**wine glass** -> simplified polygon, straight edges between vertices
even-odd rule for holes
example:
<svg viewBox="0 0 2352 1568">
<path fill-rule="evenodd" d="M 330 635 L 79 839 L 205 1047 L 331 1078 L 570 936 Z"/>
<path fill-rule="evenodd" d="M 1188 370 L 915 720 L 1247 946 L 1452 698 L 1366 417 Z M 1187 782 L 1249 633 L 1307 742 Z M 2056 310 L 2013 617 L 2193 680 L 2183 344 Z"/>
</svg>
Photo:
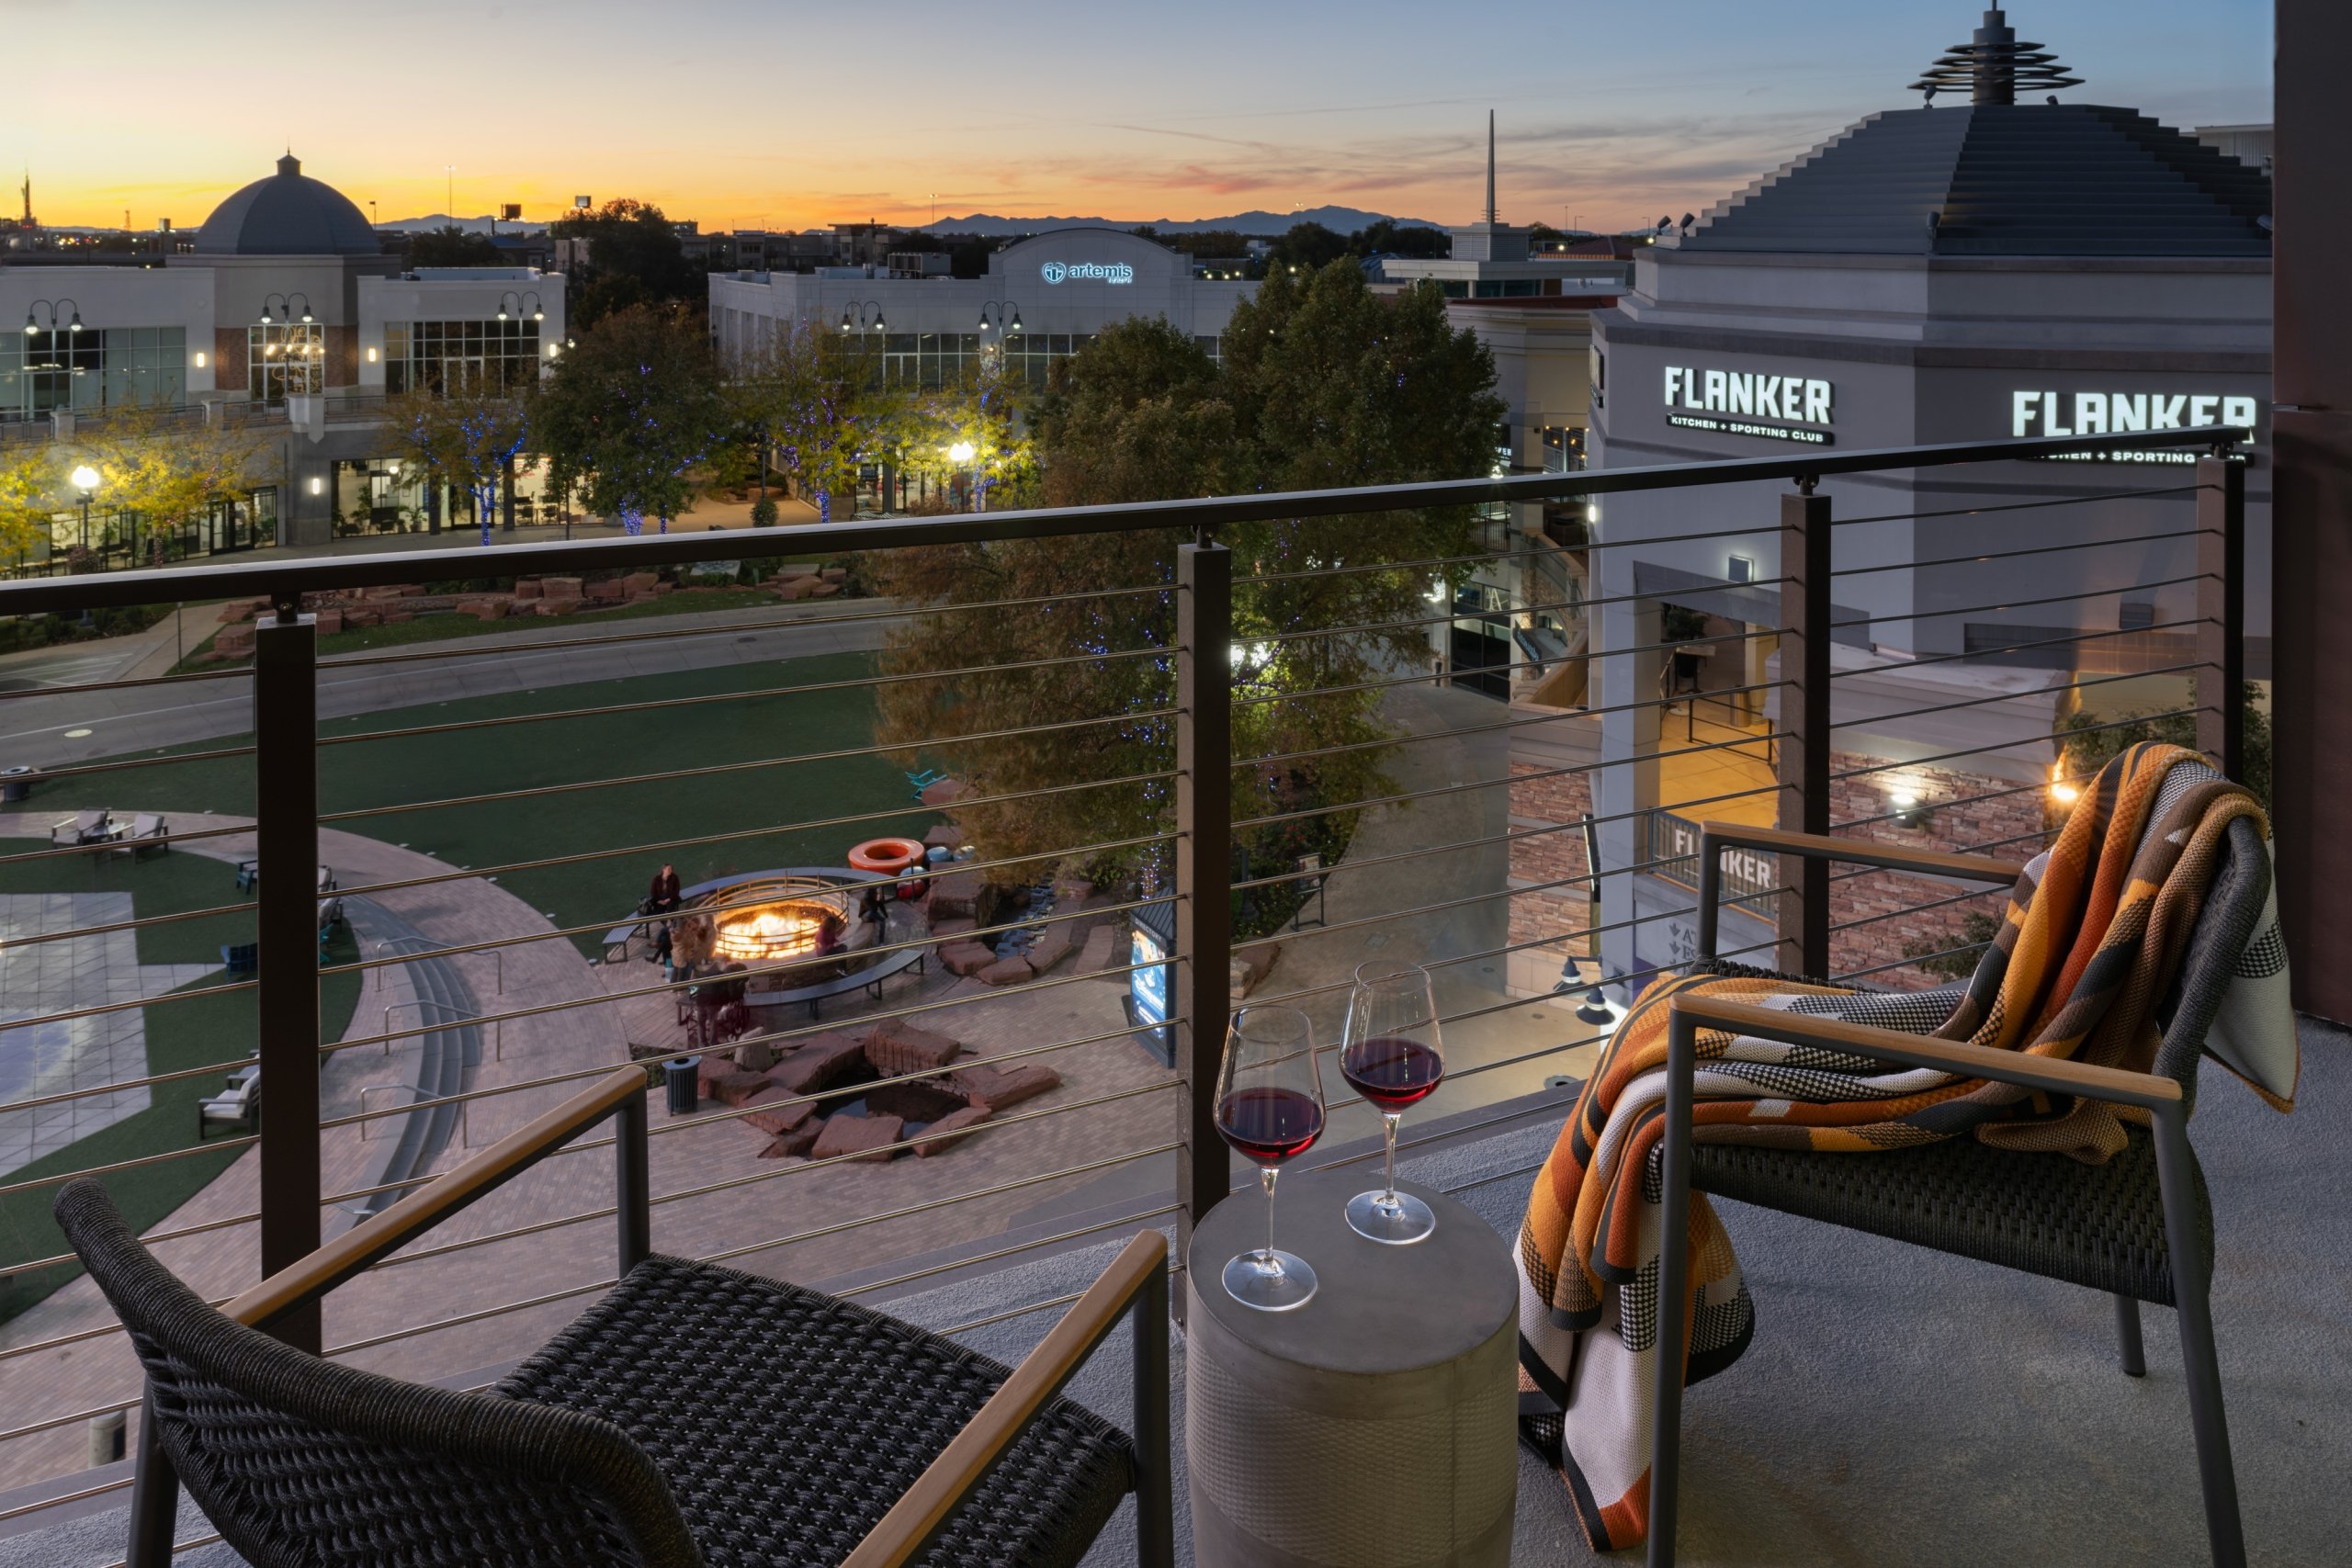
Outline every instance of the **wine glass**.
<svg viewBox="0 0 2352 1568">
<path fill-rule="evenodd" d="M 1428 1203 L 1395 1189 L 1396 1140 L 1403 1111 L 1437 1089 L 1444 1075 L 1443 1051 L 1430 974 L 1420 967 L 1376 961 L 1359 966 L 1351 993 L 1340 1060 L 1343 1078 L 1383 1114 L 1386 1163 L 1383 1189 L 1356 1195 L 1345 1207 L 1347 1222 L 1359 1235 L 1377 1242 L 1400 1246 L 1420 1241 L 1433 1233 L 1436 1219 Z"/>
<path fill-rule="evenodd" d="M 1288 1311 L 1306 1304 L 1318 1288 L 1315 1270 L 1303 1259 L 1273 1246 L 1273 1196 L 1280 1166 L 1314 1145 L 1325 1127 L 1325 1106 L 1309 1018 L 1296 1008 L 1261 1004 L 1241 1008 L 1232 1017 L 1217 1086 L 1217 1128 L 1229 1145 L 1258 1166 L 1267 1201 L 1267 1242 L 1264 1249 L 1236 1255 L 1222 1274 L 1226 1290 L 1239 1303 L 1263 1311 Z"/>
</svg>

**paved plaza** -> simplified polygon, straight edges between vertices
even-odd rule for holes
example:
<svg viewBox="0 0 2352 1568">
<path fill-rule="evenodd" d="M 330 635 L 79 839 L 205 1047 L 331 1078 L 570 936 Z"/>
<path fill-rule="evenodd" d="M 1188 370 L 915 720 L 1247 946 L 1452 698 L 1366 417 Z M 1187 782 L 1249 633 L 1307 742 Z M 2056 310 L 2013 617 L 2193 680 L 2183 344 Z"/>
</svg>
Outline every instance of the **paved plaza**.
<svg viewBox="0 0 2352 1568">
<path fill-rule="evenodd" d="M 136 952 L 136 932 L 119 931 L 66 941 L 40 942 L 30 939 L 129 920 L 133 900 L 127 891 L 0 895 L 0 1103 L 8 1104 L 148 1075 L 143 1009 L 134 1009 L 7 1028 L 14 1021 L 155 997 L 203 977 L 216 967 L 198 964 L 141 964 Z M 150 1090 L 143 1087 L 0 1112 L 0 1178 L 147 1108 Z"/>
</svg>

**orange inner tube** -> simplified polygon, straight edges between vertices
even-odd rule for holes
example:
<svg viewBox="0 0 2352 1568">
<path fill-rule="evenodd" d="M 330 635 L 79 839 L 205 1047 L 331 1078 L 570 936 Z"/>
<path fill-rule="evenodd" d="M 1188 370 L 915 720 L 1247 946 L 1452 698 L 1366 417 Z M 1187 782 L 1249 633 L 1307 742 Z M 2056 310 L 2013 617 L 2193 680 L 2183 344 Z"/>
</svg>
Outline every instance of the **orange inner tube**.
<svg viewBox="0 0 2352 1568">
<path fill-rule="evenodd" d="M 927 847 L 917 840 L 891 837 L 867 840 L 849 850 L 848 862 L 853 868 L 888 874 L 899 874 L 922 864 Z"/>
</svg>

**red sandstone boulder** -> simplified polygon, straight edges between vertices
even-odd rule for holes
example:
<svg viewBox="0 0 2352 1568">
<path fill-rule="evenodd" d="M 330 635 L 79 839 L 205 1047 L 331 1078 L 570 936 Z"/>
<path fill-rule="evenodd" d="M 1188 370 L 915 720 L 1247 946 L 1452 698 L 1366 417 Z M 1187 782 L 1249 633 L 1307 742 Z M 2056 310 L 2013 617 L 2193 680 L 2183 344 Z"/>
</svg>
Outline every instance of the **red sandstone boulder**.
<svg viewBox="0 0 2352 1568">
<path fill-rule="evenodd" d="M 576 598 L 544 598 L 538 602 L 536 612 L 539 616 L 548 617 L 571 615 L 579 610 L 582 601 Z"/>
<path fill-rule="evenodd" d="M 729 1053 L 719 1051 L 707 1054 L 698 1058 L 696 1071 L 698 1092 L 706 1096 L 713 1094 L 715 1081 L 721 1077 L 739 1071 Z"/>
<path fill-rule="evenodd" d="M 772 582 L 771 589 L 779 598 L 788 601 L 797 601 L 810 597 L 810 591 L 815 584 L 813 580 L 803 578 L 791 578 Z"/>
<path fill-rule="evenodd" d="M 1024 956 L 1029 966 L 1037 973 L 1047 972 L 1069 956 L 1073 947 L 1072 924 L 1065 920 L 1048 924 L 1031 945 Z"/>
<path fill-rule="evenodd" d="M 795 1095 L 820 1093 L 854 1072 L 865 1060 L 863 1040 L 838 1032 L 829 1032 L 807 1037 L 766 1075 L 768 1080 Z"/>
<path fill-rule="evenodd" d="M 827 567 L 820 570 L 818 575 L 824 581 L 836 584 L 845 583 L 848 574 L 846 569 Z"/>
<path fill-rule="evenodd" d="M 973 917 L 983 884 L 980 873 L 966 871 L 950 873 L 932 879 L 928 908 L 936 932 L 942 920 Z"/>
<path fill-rule="evenodd" d="M 808 1099 L 791 1096 L 771 1081 L 746 1100 L 742 1104 L 751 1113 L 742 1118 L 747 1125 L 772 1135 L 781 1135 L 809 1122 L 815 1115 L 815 1103 Z"/>
<path fill-rule="evenodd" d="M 967 916 L 933 921 L 931 929 L 932 937 L 942 940 L 942 945 L 948 939 L 959 937 L 977 929 L 977 921 Z"/>
<path fill-rule="evenodd" d="M 941 1154 L 972 1134 L 978 1125 L 991 1118 L 992 1112 L 986 1107 L 969 1104 L 937 1120 L 925 1128 L 920 1141 L 914 1145 L 914 1151 L 919 1157 L 928 1157 Z"/>
<path fill-rule="evenodd" d="M 269 605 L 266 598 L 229 601 L 220 607 L 217 617 L 223 625 L 250 621 Z"/>
<path fill-rule="evenodd" d="M 480 621 L 494 621 L 505 618 L 508 602 L 501 598 L 475 598 L 460 601 L 456 607 L 458 614 L 470 615 Z"/>
<path fill-rule="evenodd" d="M 315 613 L 315 628 L 318 635 L 322 636 L 337 633 L 345 628 L 345 613 L 339 609 L 324 609 Z"/>
<path fill-rule="evenodd" d="M 828 1118 L 809 1154 L 811 1158 L 820 1160 L 842 1156 L 881 1163 L 893 1159 L 899 1151 L 888 1146 L 899 1140 L 903 1128 L 902 1119 L 895 1115 L 864 1116 L 843 1111 Z"/>
<path fill-rule="evenodd" d="M 975 977 L 988 985 L 1001 987 L 1021 984 L 1035 977 L 1035 972 L 1024 958 L 1018 956 L 1002 957 L 975 972 Z"/>
<path fill-rule="evenodd" d="M 378 605 L 349 605 L 342 611 L 344 624 L 346 628 L 359 628 L 378 626 L 382 620 L 382 610 Z"/>
<path fill-rule="evenodd" d="M 1100 925 L 1087 934 L 1080 953 L 1079 966 L 1081 972 L 1097 973 L 1113 966 L 1119 937 L 1118 928 L 1109 925 Z"/>
<path fill-rule="evenodd" d="M 869 1114 L 898 1116 L 907 1123 L 933 1122 L 968 1107 L 967 1100 L 941 1083 L 919 1081 L 876 1086 L 868 1089 L 865 1097 Z"/>
<path fill-rule="evenodd" d="M 544 583 L 535 579 L 521 579 L 514 584 L 514 594 L 516 600 L 538 600 L 543 597 L 545 591 Z"/>
<path fill-rule="evenodd" d="M 997 961 L 994 952 L 979 942 L 966 941 L 943 945 L 938 951 L 939 962 L 951 972 L 960 976 L 975 976 Z"/>
<path fill-rule="evenodd" d="M 732 1107 L 740 1107 L 755 1095 L 775 1086 L 767 1074 L 745 1072 L 729 1065 L 724 1073 L 715 1076 L 711 1080 L 710 1092 L 724 1104 Z"/>
<path fill-rule="evenodd" d="M 943 807 L 974 793 L 970 785 L 961 779 L 946 778 L 938 781 L 923 789 L 921 794 L 922 804 L 934 807 Z"/>
<path fill-rule="evenodd" d="M 631 597 L 651 594 L 660 580 L 657 573 L 650 571 L 639 571 L 625 575 L 620 581 L 623 592 Z"/>
<path fill-rule="evenodd" d="M 821 1133 L 824 1123 L 813 1118 L 794 1128 L 776 1136 L 760 1150 L 756 1157 L 763 1159 L 808 1156 Z"/>
<path fill-rule="evenodd" d="M 577 599 L 583 596 L 583 581 L 580 577 L 550 576 L 540 580 L 543 596 L 549 599 L 565 598 Z"/>
<path fill-rule="evenodd" d="M 901 1020 L 889 1020 L 873 1029 L 865 1039 L 865 1057 L 877 1073 L 885 1077 L 936 1072 L 952 1061 L 961 1051 L 961 1043 L 954 1038 L 918 1028 Z M 913 1120 L 925 1120 L 929 1118 L 909 1117 Z"/>
<path fill-rule="evenodd" d="M 218 655 L 232 657 L 248 655 L 254 652 L 255 641 L 255 629 L 251 624 L 227 626 L 215 635 L 211 647 Z"/>
<path fill-rule="evenodd" d="M 1034 1063 L 1024 1063 L 1006 1070 L 982 1065 L 969 1066 L 950 1075 L 949 1083 L 974 1104 L 997 1111 L 1058 1087 L 1063 1079 L 1055 1070 Z"/>
<path fill-rule="evenodd" d="M 620 580 L 607 580 L 584 585 L 583 596 L 590 601 L 601 604 L 620 604 L 626 602 L 628 592 Z"/>
<path fill-rule="evenodd" d="M 926 847 L 943 847 L 952 849 L 959 847 L 967 841 L 967 835 L 960 826 L 952 822 L 936 825 L 926 831 L 922 840 Z"/>
</svg>

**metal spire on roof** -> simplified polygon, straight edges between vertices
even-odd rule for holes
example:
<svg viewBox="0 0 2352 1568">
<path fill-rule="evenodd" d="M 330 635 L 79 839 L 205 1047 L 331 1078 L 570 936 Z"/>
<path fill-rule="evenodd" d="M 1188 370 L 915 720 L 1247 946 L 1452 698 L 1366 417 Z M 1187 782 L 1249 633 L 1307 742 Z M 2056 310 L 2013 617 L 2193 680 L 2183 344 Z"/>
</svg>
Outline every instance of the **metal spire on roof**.
<svg viewBox="0 0 2352 1568">
<path fill-rule="evenodd" d="M 2019 41 L 1997 6 L 1984 12 L 1984 24 L 1974 31 L 1971 42 L 1950 47 L 1910 89 L 1924 92 L 1931 104 L 1936 93 L 1967 86 L 1973 102 L 1979 105 L 2014 105 L 2018 87 L 2046 91 L 2083 85 L 2054 55 L 2037 43 Z"/>
<path fill-rule="evenodd" d="M 1486 222 L 1491 227 L 1498 222 L 1496 189 L 1495 112 L 1490 107 L 1488 156 L 1487 163 L 1487 185 Z"/>
</svg>

